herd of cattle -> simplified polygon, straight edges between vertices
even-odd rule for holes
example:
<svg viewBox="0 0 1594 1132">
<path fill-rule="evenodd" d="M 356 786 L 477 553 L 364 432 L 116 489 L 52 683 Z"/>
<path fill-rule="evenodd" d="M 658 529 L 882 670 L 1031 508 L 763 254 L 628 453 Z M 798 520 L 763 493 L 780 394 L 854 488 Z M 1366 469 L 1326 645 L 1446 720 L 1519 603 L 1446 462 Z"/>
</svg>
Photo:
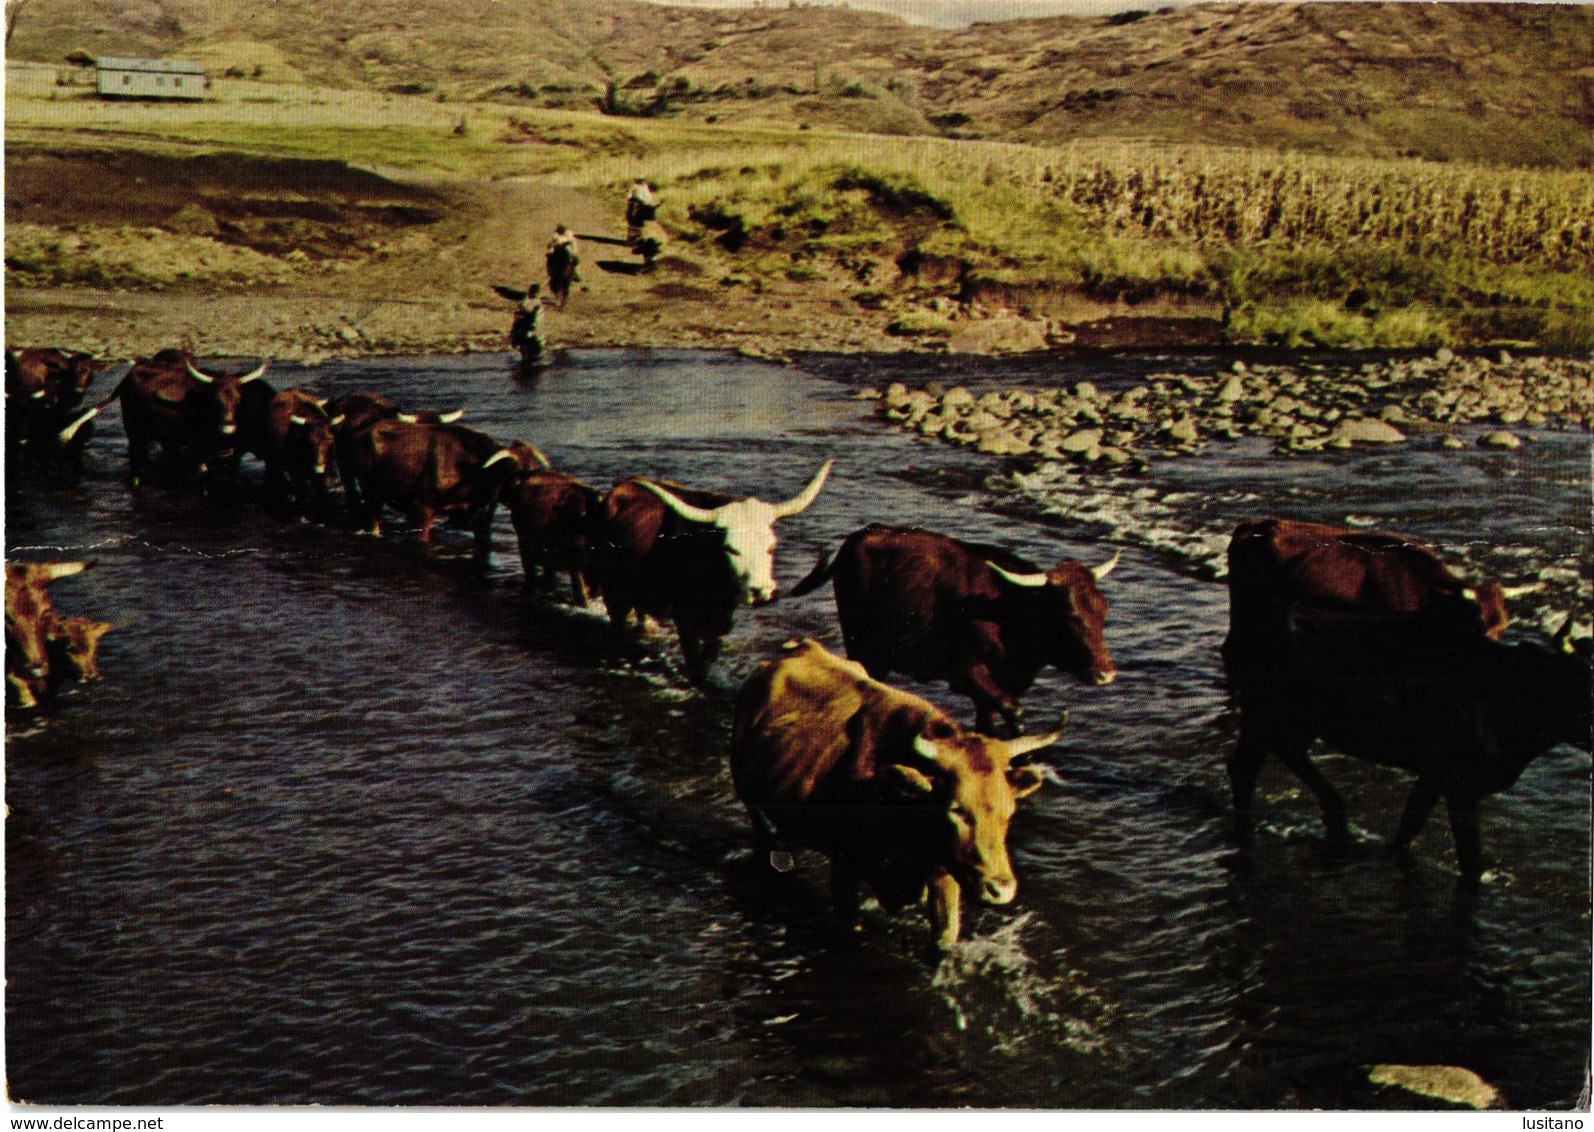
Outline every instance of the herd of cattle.
<svg viewBox="0 0 1594 1132">
<path fill-rule="evenodd" d="M 796 596 L 832 583 L 846 659 L 807 639 L 760 665 L 738 693 L 732 731 L 731 778 L 753 821 L 758 861 L 783 872 L 800 846 L 828 856 L 836 913 L 854 925 L 862 883 L 889 909 L 925 899 L 937 942 L 956 941 L 962 896 L 1003 905 L 1017 892 L 1005 838 L 1017 802 L 1044 781 L 1028 758 L 1062 734 L 1025 735 L 1020 699 L 1048 665 L 1097 686 L 1115 679 L 1105 634 L 1108 603 L 1098 586 L 1118 559 L 1090 568 L 1069 559 L 1045 570 L 1006 550 L 916 528 L 873 524 L 850 535 L 793 589 Z M 566 577 L 574 604 L 604 601 L 614 648 L 628 652 L 650 619 L 673 623 L 688 677 L 704 681 L 739 608 L 775 600 L 774 524 L 809 507 L 827 482 L 828 461 L 798 495 L 777 504 L 637 476 L 602 492 L 557 469 L 530 443 L 503 443 L 443 413 L 401 411 L 378 392 L 328 398 L 267 385 L 260 367 L 238 376 L 204 371 L 182 350 L 137 360 L 105 400 L 82 407 L 96 363 L 70 351 L 32 349 L 7 353 L 7 462 L 21 475 L 77 474 L 94 416 L 119 399 L 134 489 L 157 469 L 169 484 L 226 492 L 247 453 L 261 459 L 270 493 L 295 515 L 326 514 L 335 474 L 354 523 L 377 534 L 387 508 L 405 514 L 426 542 L 439 518 L 472 529 L 476 561 L 486 565 L 496 507 L 508 509 L 527 581 Z M 1313 741 L 1417 775 L 1394 844 L 1406 847 L 1440 798 L 1447 802 L 1462 880 L 1476 884 L 1482 870 L 1477 817 L 1481 797 L 1510 788 L 1531 760 L 1560 743 L 1591 747 L 1589 642 L 1502 643 L 1509 616 L 1498 585 L 1466 586 L 1433 549 L 1404 537 L 1270 518 L 1240 525 L 1229 547 L 1230 629 L 1221 654 L 1241 723 L 1229 766 L 1236 836 L 1248 839 L 1257 773 L 1272 753 L 1319 797 L 1331 836 L 1346 836 L 1345 802 L 1308 758 Z M 9 704 L 26 709 L 47 701 L 60 681 L 92 676 L 93 641 L 109 626 L 51 612 L 46 587 L 83 563 L 8 563 L 6 597 Z M 892 672 L 945 684 L 972 700 L 978 718 L 972 731 L 927 700 L 884 682 Z"/>
</svg>

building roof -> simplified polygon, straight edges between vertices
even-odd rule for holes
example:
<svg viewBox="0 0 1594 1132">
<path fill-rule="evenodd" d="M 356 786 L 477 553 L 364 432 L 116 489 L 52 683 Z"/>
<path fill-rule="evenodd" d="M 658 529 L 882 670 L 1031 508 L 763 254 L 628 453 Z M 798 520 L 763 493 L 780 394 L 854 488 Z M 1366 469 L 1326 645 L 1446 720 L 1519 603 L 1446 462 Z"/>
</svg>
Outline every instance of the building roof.
<svg viewBox="0 0 1594 1132">
<path fill-rule="evenodd" d="M 97 67 L 102 70 L 190 74 L 203 75 L 205 71 L 204 64 L 194 61 L 132 58 L 128 57 L 98 56 L 95 60 Z"/>
</svg>

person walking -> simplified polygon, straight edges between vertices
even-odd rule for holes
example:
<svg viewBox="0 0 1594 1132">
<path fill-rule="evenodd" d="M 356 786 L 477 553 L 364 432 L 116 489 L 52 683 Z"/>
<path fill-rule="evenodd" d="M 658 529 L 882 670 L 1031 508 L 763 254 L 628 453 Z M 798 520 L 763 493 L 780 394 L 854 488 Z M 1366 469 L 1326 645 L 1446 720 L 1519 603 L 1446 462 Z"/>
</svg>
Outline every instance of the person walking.
<svg viewBox="0 0 1594 1132">
<path fill-rule="evenodd" d="M 539 283 L 530 283 L 524 298 L 520 302 L 510 333 L 511 344 L 519 350 L 523 363 L 534 364 L 542 361 L 546 352 L 546 345 L 542 328 L 544 310 Z"/>
<path fill-rule="evenodd" d="M 563 224 L 559 224 L 546 249 L 546 263 L 550 292 L 558 301 L 561 310 L 567 302 L 571 285 L 578 281 L 579 249 L 575 235 Z"/>
</svg>

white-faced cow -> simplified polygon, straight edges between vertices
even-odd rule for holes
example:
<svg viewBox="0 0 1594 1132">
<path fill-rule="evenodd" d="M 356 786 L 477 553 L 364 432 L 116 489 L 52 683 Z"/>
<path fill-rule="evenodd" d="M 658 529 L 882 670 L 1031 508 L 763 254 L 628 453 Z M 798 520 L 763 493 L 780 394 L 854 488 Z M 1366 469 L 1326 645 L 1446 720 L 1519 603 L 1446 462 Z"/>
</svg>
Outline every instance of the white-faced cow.
<svg viewBox="0 0 1594 1132">
<path fill-rule="evenodd" d="M 82 415 L 60 433 L 63 443 L 113 400 L 120 399 L 128 446 L 130 483 L 139 487 L 149 466 L 151 445 L 158 445 L 179 476 L 199 479 L 202 483 L 236 470 L 239 451 L 239 411 L 247 385 L 258 380 L 265 371 L 266 362 L 242 375 L 213 374 L 199 370 L 188 352 L 168 348 L 135 363 L 110 396 Z"/>
<path fill-rule="evenodd" d="M 778 589 L 774 576 L 775 522 L 802 512 L 817 497 L 832 466 L 827 460 L 803 491 L 787 501 L 773 503 L 644 479 L 630 479 L 617 484 L 604 499 L 603 515 L 593 539 L 590 557 L 591 574 L 602 594 L 617 640 L 623 641 L 630 614 L 674 621 L 689 679 L 703 681 L 732 625 L 735 608 L 772 602 Z"/>
<path fill-rule="evenodd" d="M 1441 613 L 1351 613 L 1301 602 L 1287 606 L 1266 662 L 1254 665 L 1233 682 L 1241 720 L 1239 739 L 1229 765 L 1237 837 L 1250 839 L 1252 795 L 1261 766 L 1270 753 L 1301 778 L 1320 800 L 1329 836 L 1341 841 L 1347 833 L 1344 799 L 1309 761 L 1315 739 L 1343 753 L 1416 774 L 1394 843 L 1397 850 L 1411 843 L 1440 797 L 1447 802 L 1461 879 L 1475 885 L 1482 871 L 1478 810 L 1481 798 L 1511 788 L 1532 760 L 1562 742 L 1589 750 L 1591 672 L 1587 648 L 1572 648 L 1562 632 L 1553 646 L 1499 643 Z"/>
<path fill-rule="evenodd" d="M 928 701 L 871 679 L 860 664 L 834 656 L 813 640 L 788 644 L 785 656 L 761 664 L 740 691 L 734 717 L 730 765 L 736 793 L 751 813 L 759 862 L 792 848 L 812 848 L 829 856 L 834 910 L 845 926 L 857 926 L 860 884 L 867 884 L 884 906 L 893 910 L 927 898 L 931 928 L 939 947 L 949 947 L 960 935 L 961 897 L 965 892 L 984 904 L 1003 905 L 1015 899 L 1017 884 L 1005 841 L 1017 801 L 1043 785 L 1039 769 L 1021 763 L 1024 756 L 1059 739 L 1062 731 L 1004 741 L 969 733 Z"/>
<path fill-rule="evenodd" d="M 1003 548 L 966 542 L 923 529 L 874 524 L 849 535 L 832 559 L 824 558 L 792 591 L 797 597 L 833 579 L 838 613 L 847 653 L 879 680 L 896 671 L 921 680 L 945 680 L 954 691 L 970 696 L 977 709 L 977 729 L 991 735 L 999 712 L 1015 734 L 1022 733 L 1022 710 L 1018 702 L 1044 666 L 1052 665 L 1091 685 L 1109 684 L 1117 674 L 1103 635 L 1108 602 L 1096 585 L 1116 565 L 1117 557 L 1093 569 L 1068 559 L 1045 571 Z"/>
</svg>

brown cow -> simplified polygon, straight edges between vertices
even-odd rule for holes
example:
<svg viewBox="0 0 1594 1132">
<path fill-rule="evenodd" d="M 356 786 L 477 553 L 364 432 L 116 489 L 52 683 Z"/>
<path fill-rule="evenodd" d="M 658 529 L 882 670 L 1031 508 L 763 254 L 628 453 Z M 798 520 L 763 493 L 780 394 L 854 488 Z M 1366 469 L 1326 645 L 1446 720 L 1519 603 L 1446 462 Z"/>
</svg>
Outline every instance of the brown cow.
<svg viewBox="0 0 1594 1132">
<path fill-rule="evenodd" d="M 1561 742 L 1587 750 L 1591 747 L 1590 665 L 1587 649 L 1572 649 L 1566 635 L 1570 617 L 1552 649 L 1531 643 L 1504 645 L 1443 614 L 1426 611 L 1403 614 L 1346 612 L 1304 602 L 1287 605 L 1272 655 L 1235 682 L 1241 721 L 1239 740 L 1229 763 L 1236 835 L 1242 842 L 1250 839 L 1252 793 L 1263 762 L 1272 753 L 1318 796 L 1330 837 L 1342 841 L 1348 833 L 1343 798 L 1310 762 L 1309 751 L 1315 739 L 1343 753 L 1416 774 L 1393 846 L 1401 850 L 1417 835 L 1438 798 L 1446 799 L 1462 881 L 1475 885 L 1482 870 L 1478 810 L 1482 797 L 1509 789 L 1533 759 Z"/>
<path fill-rule="evenodd" d="M 773 601 L 777 587 L 773 574 L 774 523 L 803 511 L 816 498 L 832 466 L 828 460 L 802 492 L 787 501 L 772 503 L 642 479 L 622 481 L 607 494 L 590 553 L 591 574 L 602 594 L 617 641 L 623 641 L 629 615 L 674 620 L 688 676 L 696 683 L 704 680 L 732 623 L 738 605 L 761 605 Z"/>
<path fill-rule="evenodd" d="M 81 475 L 83 453 L 91 431 L 83 428 L 68 442 L 61 441 L 60 434 L 76 417 L 84 395 L 101 365 L 89 354 L 58 349 L 31 347 L 6 353 L 6 458 L 18 469 L 76 478 Z"/>
<path fill-rule="evenodd" d="M 335 450 L 334 430 L 341 421 L 328 414 L 325 401 L 302 389 L 290 389 L 275 393 L 265 405 L 258 426 L 258 435 L 247 443 L 265 463 L 267 485 L 280 488 L 302 514 L 329 490 Z"/>
<path fill-rule="evenodd" d="M 47 589 L 55 580 L 80 573 L 89 564 L 84 562 L 60 562 L 38 563 L 7 562 L 5 572 L 6 658 L 8 700 L 14 707 L 36 708 L 48 690 L 51 673 L 49 631 L 57 622 Z"/>
<path fill-rule="evenodd" d="M 893 910 L 928 897 L 928 916 L 939 947 L 949 947 L 959 936 L 962 891 L 992 906 L 1010 903 L 1018 890 L 1005 842 L 1017 800 L 1042 786 L 1042 773 L 1019 762 L 1023 755 L 1055 742 L 1062 732 L 1004 741 L 964 732 L 952 718 L 925 700 L 871 679 L 861 665 L 835 656 L 811 639 L 788 644 L 786 656 L 761 664 L 740 691 L 735 712 L 730 761 L 735 790 L 753 818 L 756 857 L 783 868 L 784 845 L 816 849 L 830 857 L 832 895 L 837 915 L 848 928 L 858 926 L 858 885 L 867 883 L 884 906 Z"/>
<path fill-rule="evenodd" d="M 1221 649 L 1226 667 L 1233 676 L 1271 663 L 1285 608 L 1294 601 L 1305 601 L 1339 609 L 1391 613 L 1432 612 L 1498 641 L 1509 621 L 1502 590 L 1492 581 L 1470 588 L 1451 571 L 1433 548 L 1403 535 L 1343 528 L 1305 521 L 1271 518 L 1240 523 L 1228 547 L 1228 583 L 1230 595 L 1230 632 Z"/>
<path fill-rule="evenodd" d="M 403 412 L 386 395 L 373 391 L 358 391 L 333 398 L 325 407 L 335 422 L 333 429 L 339 473 L 351 511 L 360 512 L 363 508 L 354 462 L 354 442 L 358 435 L 380 421 L 396 420 L 408 423 L 449 424 L 457 422 L 463 415 L 463 409 L 441 414 L 431 411 Z"/>
<path fill-rule="evenodd" d="M 350 464 L 360 487 L 359 517 L 370 533 L 380 535 L 380 515 L 384 505 L 393 507 L 421 525 L 420 541 L 429 543 L 433 526 L 439 517 L 468 523 L 474 531 L 476 561 L 485 566 L 490 557 L 492 518 L 502 489 L 520 467 L 513 452 L 492 437 L 464 426 L 385 420 L 368 427 L 353 439 Z"/>
<path fill-rule="evenodd" d="M 197 370 L 189 353 L 169 348 L 136 362 L 109 397 L 82 415 L 60 433 L 62 443 L 70 442 L 74 433 L 112 401 L 120 399 L 128 444 L 130 484 L 139 486 L 150 463 L 150 446 L 157 443 L 178 472 L 206 481 L 236 471 L 239 448 L 239 410 L 246 385 L 261 378 L 267 363 L 241 375 L 216 375 Z"/>
<path fill-rule="evenodd" d="M 590 588 L 587 576 L 587 553 L 594 525 L 602 514 L 603 494 L 568 474 L 550 469 L 522 453 L 518 441 L 514 448 L 522 468 L 512 483 L 506 486 L 502 500 L 509 511 L 516 535 L 525 579 L 528 585 L 541 578 L 550 578 L 558 571 L 568 576 L 572 603 L 585 608 L 590 602 Z"/>
<path fill-rule="evenodd" d="M 896 671 L 921 680 L 945 680 L 952 690 L 969 696 L 977 708 L 977 729 L 992 735 L 998 711 L 1015 734 L 1022 734 L 1022 709 L 1018 702 L 1044 666 L 1052 665 L 1092 685 L 1108 685 L 1117 674 L 1103 635 L 1108 602 L 1096 585 L 1116 564 L 1118 556 L 1093 569 L 1068 559 L 1045 571 L 1002 548 L 966 542 L 923 529 L 874 524 L 850 534 L 832 559 L 824 558 L 793 590 L 794 597 L 810 592 L 834 577 L 836 602 L 847 653 L 879 680 Z"/>
</svg>

